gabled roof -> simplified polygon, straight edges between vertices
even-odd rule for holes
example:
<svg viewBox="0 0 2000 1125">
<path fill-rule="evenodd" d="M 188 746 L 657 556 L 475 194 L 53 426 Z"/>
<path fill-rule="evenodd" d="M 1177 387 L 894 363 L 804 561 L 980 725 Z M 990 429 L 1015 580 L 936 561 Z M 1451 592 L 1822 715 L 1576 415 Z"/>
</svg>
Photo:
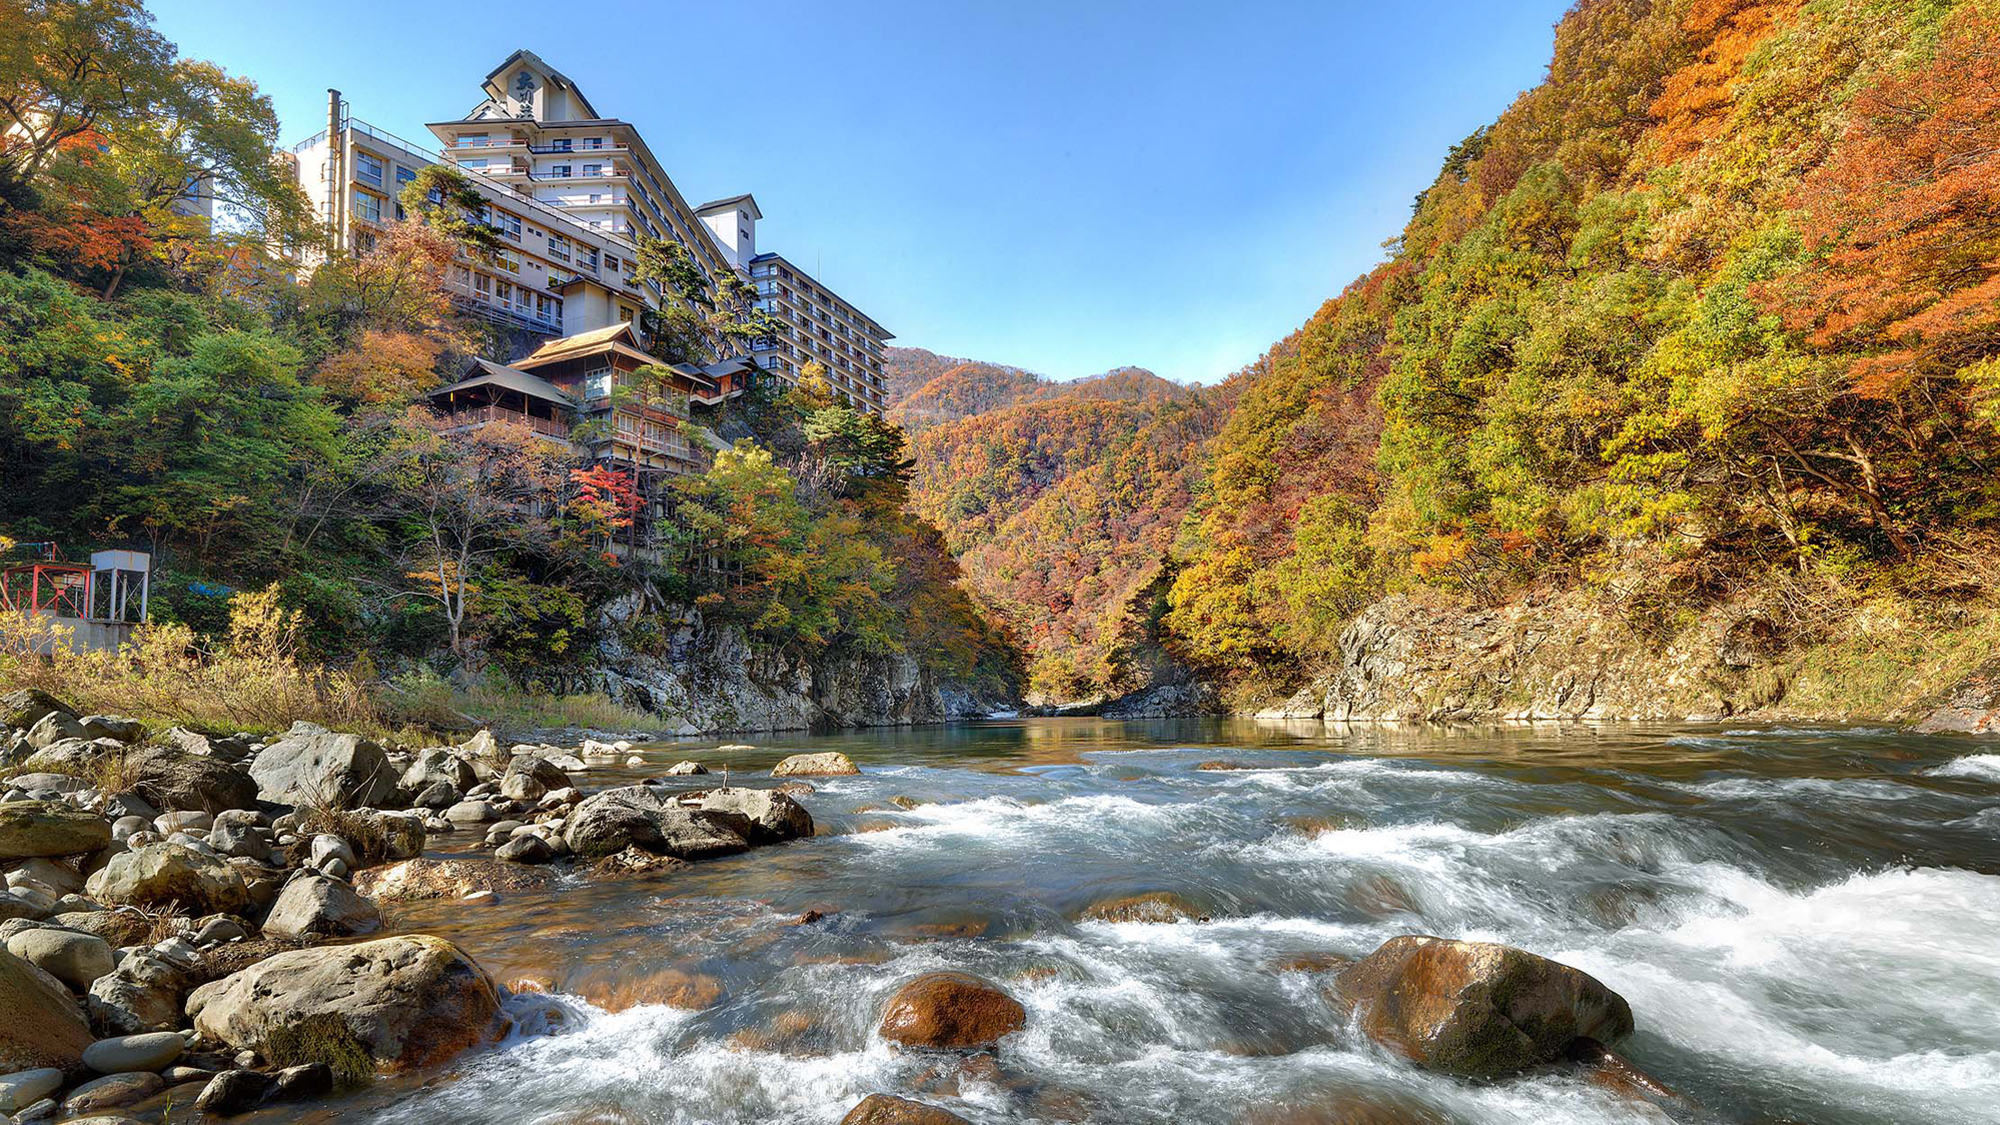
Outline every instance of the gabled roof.
<svg viewBox="0 0 2000 1125">
<path fill-rule="evenodd" d="M 711 201 L 693 209 L 697 215 L 704 215 L 716 211 L 746 207 L 754 219 L 763 219 L 761 211 L 750 192 Z"/>
<path fill-rule="evenodd" d="M 466 377 L 455 383 L 431 392 L 432 399 L 447 396 L 453 392 L 483 387 L 492 387 L 522 394 L 528 397 L 540 399 L 564 408 L 573 408 L 575 400 L 545 380 L 517 369 L 476 357 L 468 367 Z"/>
<path fill-rule="evenodd" d="M 577 85 L 532 52 L 525 49 L 517 49 L 487 75 L 484 84 L 496 90 L 495 97 L 504 97 L 508 93 L 503 83 L 496 85 L 496 80 L 506 71 L 518 64 L 524 63 L 539 70 L 547 76 L 550 81 L 568 89 L 576 98 L 590 118 L 596 118 L 600 116 Z"/>
</svg>

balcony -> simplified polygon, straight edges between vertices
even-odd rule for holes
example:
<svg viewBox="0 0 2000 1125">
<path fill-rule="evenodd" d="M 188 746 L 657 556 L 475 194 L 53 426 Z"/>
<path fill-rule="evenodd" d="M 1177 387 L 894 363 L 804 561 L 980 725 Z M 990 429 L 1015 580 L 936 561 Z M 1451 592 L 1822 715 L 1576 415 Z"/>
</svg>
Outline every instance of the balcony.
<svg viewBox="0 0 2000 1125">
<path fill-rule="evenodd" d="M 531 171 L 524 169 L 516 169 L 512 174 L 525 174 L 529 180 L 536 182 L 570 180 L 604 180 L 629 179 L 631 175 L 630 171 L 613 168 L 605 168 L 593 173 L 587 173 L 578 167 L 568 172 L 554 171 Z"/>
<path fill-rule="evenodd" d="M 505 422 L 524 426 L 539 435 L 567 440 L 571 428 L 562 421 L 537 417 L 515 410 L 493 405 L 487 405 L 453 411 L 447 415 L 452 431 L 460 431 L 495 422 Z"/>
</svg>

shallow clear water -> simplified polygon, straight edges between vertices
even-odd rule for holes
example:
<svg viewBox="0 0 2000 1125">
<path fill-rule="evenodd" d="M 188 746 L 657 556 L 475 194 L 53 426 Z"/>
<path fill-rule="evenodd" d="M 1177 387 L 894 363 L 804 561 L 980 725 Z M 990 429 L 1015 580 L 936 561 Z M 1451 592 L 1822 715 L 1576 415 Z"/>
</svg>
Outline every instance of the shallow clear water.
<svg viewBox="0 0 2000 1125">
<path fill-rule="evenodd" d="M 1584 968 L 1630 999 L 1640 1028 L 1623 1053 L 1703 1106 L 1701 1121 L 1839 1124 L 2000 1121 L 2000 757 L 1972 741 L 1853 729 L 1524 728 L 1495 731 L 1390 731 L 1298 724 L 1037 720 L 825 737 L 774 737 L 729 764 L 757 781 L 782 754 L 840 748 L 864 766 L 862 777 L 814 780 L 819 837 L 650 878 L 582 883 L 481 908 L 451 902 L 403 908 L 392 927 L 451 936 L 504 982 L 534 982 L 550 992 L 511 1000 L 522 1030 L 440 1074 L 385 1084 L 302 1120 L 411 1123 L 834 1122 L 863 1095 L 883 1090 L 934 1100 L 977 1122 L 1621 1122 L 1666 1119 L 1577 1080 L 1541 1075 L 1481 1086 L 1427 1076 L 1352 1037 L 1320 996 L 1326 977 L 1287 964 L 1319 953 L 1358 957 L 1393 935 L 1416 932 L 1510 943 Z M 891 1052 L 871 1030 L 887 993 L 912 973 L 965 968 L 1003 982 L 1029 1009 L 1029 1024 L 988 1062 L 967 1067 Z M 1179 893 L 1212 919 L 1171 924 L 1076 923 L 1092 902 L 1153 890 Z M 690 756 L 718 770 L 725 757 L 693 741 L 648 752 L 660 766 Z M 1251 770 L 1197 771 L 1218 758 Z M 605 785 L 658 770 L 592 776 Z"/>
</svg>

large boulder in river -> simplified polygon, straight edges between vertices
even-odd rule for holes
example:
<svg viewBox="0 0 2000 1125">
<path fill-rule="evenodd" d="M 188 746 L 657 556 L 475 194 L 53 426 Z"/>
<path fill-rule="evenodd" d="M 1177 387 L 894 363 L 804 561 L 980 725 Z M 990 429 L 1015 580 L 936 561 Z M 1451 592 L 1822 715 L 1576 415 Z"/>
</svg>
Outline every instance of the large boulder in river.
<svg viewBox="0 0 2000 1125">
<path fill-rule="evenodd" d="M 112 826 L 101 816 L 58 801 L 13 801 L 0 804 L 0 862 L 39 857 L 58 857 L 99 851 L 111 844 Z"/>
<path fill-rule="evenodd" d="M 730 827 L 753 844 L 768 844 L 813 835 L 814 823 L 808 811 L 789 796 L 769 789 L 730 787 L 709 790 L 701 794 L 697 806 L 701 811 L 724 818 Z"/>
<path fill-rule="evenodd" d="M 317 1042 L 326 1051 L 345 1055 L 357 1049 L 392 1072 L 440 1063 L 462 1050 L 491 1041 L 501 1028 L 498 994 L 490 977 L 457 947 L 438 937 L 412 935 L 343 946 L 312 948 L 277 954 L 225 978 L 197 988 L 188 998 L 186 1010 L 199 1034 L 241 1050 L 254 1050 L 279 1063 L 296 1056 L 298 1044 Z"/>
<path fill-rule="evenodd" d="M 456 899 L 490 891 L 501 894 L 545 892 L 553 888 L 557 876 L 548 871 L 486 858 L 440 859 L 413 858 L 404 862 L 367 869 L 356 877 L 356 889 L 380 902 L 446 899 Z"/>
<path fill-rule="evenodd" d="M 371 933 L 381 927 L 381 913 L 374 902 L 358 893 L 346 882 L 313 872 L 302 871 L 285 884 L 263 925 L 266 934 L 288 937 L 318 936 L 323 937 L 348 937 Z"/>
<path fill-rule="evenodd" d="M 86 1000 L 90 1019 L 96 1030 L 105 1035 L 126 1035 L 175 1030 L 181 1026 L 184 1002 L 190 985 L 189 970 L 150 948 L 128 951 L 114 970 L 91 983 Z"/>
<path fill-rule="evenodd" d="M 925 973 L 904 984 L 889 1000 L 878 1029 L 884 1039 L 904 1046 L 940 1049 L 984 1048 L 1025 1026 L 1027 1016 L 1022 1005 L 994 983 L 970 974 L 949 971 Z"/>
<path fill-rule="evenodd" d="M 841 1120 L 840 1125 L 970 1125 L 967 1119 L 936 1106 L 886 1094 L 872 1094 L 853 1107 Z"/>
<path fill-rule="evenodd" d="M 329 804 L 348 809 L 381 804 L 394 792 L 398 776 L 379 745 L 353 734 L 336 733 L 303 720 L 258 753 L 249 770 L 263 799 L 288 805 Z"/>
<path fill-rule="evenodd" d="M 110 905 L 163 906 L 175 905 L 191 914 L 240 913 L 252 904 L 251 892 L 234 866 L 213 856 L 178 843 L 163 841 L 118 854 L 86 881 L 91 898 Z"/>
<path fill-rule="evenodd" d="M 126 767 L 134 779 L 130 789 L 157 809 L 214 812 L 255 808 L 259 793 L 258 783 L 243 771 L 217 759 L 161 747 L 136 752 L 127 757 Z"/>
<path fill-rule="evenodd" d="M 721 817 L 683 808 L 653 787 L 636 785 L 606 790 L 586 799 L 567 815 L 564 838 L 574 853 L 585 858 L 599 858 L 620 852 L 630 847 L 683 859 L 695 859 L 744 851 L 750 844 Z"/>
<path fill-rule="evenodd" d="M 95 1040 L 77 1003 L 57 980 L 25 961 L 0 950 L 0 1017 L 0 1074 L 53 1066 L 75 1075 L 82 1071 L 81 1054 Z"/>
<path fill-rule="evenodd" d="M 817 753 L 797 754 L 784 758 L 772 771 L 772 777 L 854 775 L 860 772 L 852 760 L 842 753 L 829 751 Z"/>
<path fill-rule="evenodd" d="M 1338 974 L 1330 997 L 1349 1011 L 1369 1038 L 1427 1069 L 1465 1078 L 1497 1078 L 1561 1059 L 1580 1037 L 1610 1044 L 1632 1033 L 1634 1019 L 1626 1001 L 1594 978 L 1579 970 L 1509 946 L 1412 935 L 1395 938 Z"/>
</svg>

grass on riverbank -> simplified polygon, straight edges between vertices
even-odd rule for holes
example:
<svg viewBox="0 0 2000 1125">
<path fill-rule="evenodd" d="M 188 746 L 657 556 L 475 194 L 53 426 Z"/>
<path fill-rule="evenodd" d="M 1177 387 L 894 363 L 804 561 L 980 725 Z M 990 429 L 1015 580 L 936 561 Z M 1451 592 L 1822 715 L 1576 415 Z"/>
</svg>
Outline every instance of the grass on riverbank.
<svg viewBox="0 0 2000 1125">
<path fill-rule="evenodd" d="M 379 697 L 385 710 L 403 724 L 440 729 L 488 726 L 513 731 L 577 727 L 618 732 L 659 729 L 660 717 L 624 706 L 598 693 L 557 694 L 493 679 L 481 679 L 466 687 L 425 672 L 398 677 L 387 685 Z"/>
</svg>

